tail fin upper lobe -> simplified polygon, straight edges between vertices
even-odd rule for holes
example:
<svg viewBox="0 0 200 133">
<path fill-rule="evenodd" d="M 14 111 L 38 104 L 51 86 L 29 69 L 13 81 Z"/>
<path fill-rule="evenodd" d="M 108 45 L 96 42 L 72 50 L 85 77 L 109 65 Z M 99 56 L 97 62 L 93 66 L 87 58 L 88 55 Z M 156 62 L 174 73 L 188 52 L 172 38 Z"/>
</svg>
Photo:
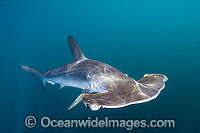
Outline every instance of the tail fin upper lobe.
<svg viewBox="0 0 200 133">
<path fill-rule="evenodd" d="M 21 68 L 25 70 L 35 77 L 35 78 L 39 80 L 42 86 L 43 92 L 45 92 L 45 87 L 44 89 L 45 81 L 43 79 L 43 74 L 36 70 L 32 68 L 22 65 L 21 64 Z"/>
</svg>

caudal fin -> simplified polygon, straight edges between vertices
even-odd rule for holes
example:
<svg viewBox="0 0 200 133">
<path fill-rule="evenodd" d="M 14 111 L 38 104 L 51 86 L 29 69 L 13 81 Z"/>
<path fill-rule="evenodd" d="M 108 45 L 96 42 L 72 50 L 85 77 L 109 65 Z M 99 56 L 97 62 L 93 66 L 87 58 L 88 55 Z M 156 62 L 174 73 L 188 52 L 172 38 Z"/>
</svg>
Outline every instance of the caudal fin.
<svg viewBox="0 0 200 133">
<path fill-rule="evenodd" d="M 169 80 L 167 78 L 167 77 L 161 74 L 145 74 L 143 78 L 137 81 L 139 82 L 138 87 L 143 93 L 150 97 L 156 97 L 159 93 L 165 86 L 165 81 Z"/>
<path fill-rule="evenodd" d="M 45 81 L 43 79 L 43 74 L 36 70 L 32 68 L 22 65 L 21 64 L 21 68 L 25 70 L 35 77 L 36 79 L 40 81 L 43 91 L 44 93 L 45 91 L 45 87 L 44 89 Z"/>
</svg>

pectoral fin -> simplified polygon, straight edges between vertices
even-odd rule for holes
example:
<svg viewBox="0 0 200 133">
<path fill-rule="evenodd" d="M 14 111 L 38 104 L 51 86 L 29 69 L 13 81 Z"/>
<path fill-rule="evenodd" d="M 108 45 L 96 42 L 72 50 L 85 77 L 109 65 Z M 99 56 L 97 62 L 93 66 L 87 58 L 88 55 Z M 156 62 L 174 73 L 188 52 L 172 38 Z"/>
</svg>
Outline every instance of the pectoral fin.
<svg viewBox="0 0 200 133">
<path fill-rule="evenodd" d="M 68 109 L 69 110 L 76 106 L 82 99 L 84 95 L 85 94 L 80 94 L 72 104 Z"/>
</svg>

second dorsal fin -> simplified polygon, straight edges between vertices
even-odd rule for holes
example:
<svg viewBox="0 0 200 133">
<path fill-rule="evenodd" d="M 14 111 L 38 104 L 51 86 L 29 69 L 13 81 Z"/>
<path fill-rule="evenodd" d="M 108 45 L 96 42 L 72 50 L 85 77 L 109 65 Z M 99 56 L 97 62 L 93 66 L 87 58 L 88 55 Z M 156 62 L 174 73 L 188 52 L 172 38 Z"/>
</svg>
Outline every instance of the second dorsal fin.
<svg viewBox="0 0 200 133">
<path fill-rule="evenodd" d="M 73 60 L 74 62 L 85 58 L 85 57 L 78 45 L 72 36 L 68 36 L 68 39 L 71 51 L 73 56 Z"/>
</svg>

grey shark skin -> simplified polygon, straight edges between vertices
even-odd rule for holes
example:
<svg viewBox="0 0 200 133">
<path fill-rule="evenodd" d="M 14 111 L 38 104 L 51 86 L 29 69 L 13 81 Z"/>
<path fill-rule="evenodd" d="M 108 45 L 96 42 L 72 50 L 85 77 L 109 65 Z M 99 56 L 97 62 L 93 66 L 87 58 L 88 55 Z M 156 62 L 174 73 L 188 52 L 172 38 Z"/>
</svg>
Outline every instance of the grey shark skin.
<svg viewBox="0 0 200 133">
<path fill-rule="evenodd" d="M 80 49 L 73 37 L 69 36 L 68 38 L 70 47 L 73 57 L 73 61 L 72 63 L 47 72 L 43 74 L 36 70 L 25 66 L 20 66 L 25 70 L 29 72 L 41 82 L 43 89 L 46 81 L 47 82 L 52 84 L 59 83 L 61 88 L 65 86 L 71 86 L 83 89 L 83 93 L 79 96 L 69 108 L 70 109 L 76 105 L 82 100 L 88 106 L 93 110 L 97 110 L 101 107 L 106 108 L 116 108 L 123 107 L 128 105 L 146 102 L 156 98 L 165 85 L 165 81 L 167 81 L 167 77 L 161 74 L 147 74 L 140 80 L 136 81 L 128 76 L 128 75 L 121 72 L 115 68 L 107 64 L 86 58 Z"/>
</svg>

